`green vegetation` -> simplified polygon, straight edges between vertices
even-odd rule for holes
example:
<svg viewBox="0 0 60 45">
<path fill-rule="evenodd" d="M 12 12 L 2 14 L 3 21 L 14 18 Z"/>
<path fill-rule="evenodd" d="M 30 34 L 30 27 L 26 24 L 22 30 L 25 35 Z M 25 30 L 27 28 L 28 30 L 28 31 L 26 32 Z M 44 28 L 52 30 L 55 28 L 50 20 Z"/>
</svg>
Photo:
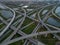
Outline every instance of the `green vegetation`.
<svg viewBox="0 0 60 45">
<path fill-rule="evenodd" d="M 50 34 L 48 34 L 47 37 L 44 37 L 44 35 L 38 36 L 38 39 L 47 45 L 55 45 L 58 40 L 56 38 L 52 38 L 52 35 Z"/>
<path fill-rule="evenodd" d="M 54 44 L 58 41 L 55 37 L 54 39 L 52 34 L 47 34 L 47 36 L 43 35 L 37 36 L 38 38 L 37 39 L 42 42 L 46 44 L 47 45 L 56 45 Z M 44 27 L 40 27 L 42 28 L 38 29 L 38 32 L 42 32 L 48 30 Z"/>
<path fill-rule="evenodd" d="M 4 25 L 5 24 L 0 24 L 0 30 Z"/>
<path fill-rule="evenodd" d="M 12 31 L 11 29 L 8 34 L 5 34 L 9 31 L 5 32 L 4 36 L 5 35 L 1 40 L 0 38 L 0 43 L 5 40 L 8 36 L 11 36 L 9 35 L 13 32 Z"/>
<path fill-rule="evenodd" d="M 22 30 L 24 33 L 28 34 L 32 33 L 33 30 L 36 26 L 35 22 L 34 24 L 32 24 L 26 28 Z"/>
<path fill-rule="evenodd" d="M 25 22 L 24 20 L 22 27 L 27 25 L 28 24 L 32 22 L 32 20 L 28 18 L 25 18 Z"/>
<path fill-rule="evenodd" d="M 55 38 L 53 38 L 54 36 L 52 34 L 47 34 L 47 36 L 46 35 L 40 35 L 40 36 L 37 36 L 37 39 L 42 42 L 45 43 L 46 45 L 55 45 L 56 42 L 59 40 Z M 35 27 L 37 26 L 37 23 L 36 22 L 32 24 L 24 29 L 22 31 L 27 34 L 31 34 Z M 35 8 L 33 11 L 27 12 L 27 15 L 30 16 L 36 13 L 36 16 L 35 19 L 38 19 L 37 15 L 38 15 L 38 13 L 42 8 L 41 9 L 39 8 L 39 9 L 37 9 L 35 8 L 35 5 L 30 6 L 30 10 L 32 8 L 32 9 Z M 53 6 L 50 6 L 43 9 L 40 14 L 42 20 L 45 16 L 53 8 Z M 21 27 L 21 28 L 29 24 L 29 23 L 34 22 L 32 20 L 26 17 Z M 4 40 L 11 35 L 12 32 L 13 32 L 10 28 L 8 30 L 10 30 L 10 32 L 8 34 L 6 34 L 9 31 L 5 32 L 5 34 L 4 34 L 5 36 L 2 39 L 0 39 L 0 43 Z M 25 42 L 25 39 L 24 40 L 21 40 L 8 45 L 23 45 L 24 42 Z M 43 31 L 47 31 L 47 29 L 44 26 L 42 26 L 38 30 L 37 32 L 43 32 Z M 12 39 L 14 39 L 21 36 L 21 35 L 20 35 L 16 33 L 16 35 L 14 35 L 14 37 Z M 44 10 L 48 10 L 48 12 L 45 14 L 43 16 L 42 13 Z M 55 16 L 50 16 L 59 22 L 59 20 Z M 19 17 L 18 19 L 14 20 L 14 22 L 12 24 L 17 21 L 17 20 L 23 17 L 23 16 Z M 21 8 L 18 11 L 20 11 L 21 13 L 24 13 L 23 10 Z M 2 24 L 0 25 L 0 30 L 3 26 L 5 26 L 5 24 Z M 15 7 L 16 8 L 17 6 L 14 5 L 15 6 L 7 5 L 10 6 L 11 8 L 14 8 Z M 19 25 L 19 23 L 16 24 L 16 28 Z M 16 13 L 16 16 L 18 16 L 19 15 L 19 13 Z M 5 19 L 1 14 L 1 12 L 0 15 L 2 17 Z M 48 20 L 48 19 L 44 22 L 44 23 L 47 23 L 46 21 Z M 49 27 L 50 29 L 53 29 L 53 28 Z M 52 14 L 49 14 L 49 15 L 52 15 Z M 60 33 L 57 34 L 60 35 Z M 28 44 L 31 45 L 31 43 Z M 35 38 L 34 36 L 33 38 Z M 51 18 L 49 17 L 49 18 Z M 29 8 L 29 7 L 28 7 Z M 25 9 L 26 10 L 26 9 Z M 56 14 L 57 15 L 57 14 Z M 49 23 L 48 23 L 49 24 Z M 54 26 L 54 25 L 53 25 Z"/>
<path fill-rule="evenodd" d="M 24 41 L 25 40 L 22 40 L 15 42 L 11 44 L 8 45 L 23 45 Z M 17 34 L 15 35 L 14 36 L 12 39 L 16 38 L 21 36 L 22 35 Z"/>
</svg>

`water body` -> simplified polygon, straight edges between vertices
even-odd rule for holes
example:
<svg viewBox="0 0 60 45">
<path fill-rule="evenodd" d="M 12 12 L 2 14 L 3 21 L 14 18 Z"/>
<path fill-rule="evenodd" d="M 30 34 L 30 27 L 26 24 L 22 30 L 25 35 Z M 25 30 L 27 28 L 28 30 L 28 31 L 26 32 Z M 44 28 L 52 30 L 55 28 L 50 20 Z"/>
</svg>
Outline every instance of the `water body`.
<svg viewBox="0 0 60 45">
<path fill-rule="evenodd" d="M 1 13 L 3 17 L 7 18 L 11 18 L 13 15 L 13 13 L 11 11 L 7 10 L 0 10 L 0 14 Z"/>
<path fill-rule="evenodd" d="M 48 11 L 49 10 L 44 10 L 42 13 L 43 15 L 47 13 Z"/>
<path fill-rule="evenodd" d="M 0 3 L 0 8 L 2 9 L 6 9 L 6 6 Z"/>
<path fill-rule="evenodd" d="M 32 15 L 29 17 L 35 18 L 36 14 L 36 13 Z"/>
<path fill-rule="evenodd" d="M 60 5 L 58 8 L 57 6 L 55 13 L 57 13 L 59 17 L 60 15 Z"/>
<path fill-rule="evenodd" d="M 58 21 L 52 17 L 51 17 L 47 20 L 47 24 L 48 23 L 54 26 L 59 27 L 60 27 L 60 21 Z M 55 11 L 56 15 L 57 13 L 59 17 L 60 15 L 60 7 L 57 7 Z"/>
<path fill-rule="evenodd" d="M 48 23 L 57 27 L 60 27 L 60 22 L 59 22 L 55 19 L 51 17 L 47 20 L 47 24 Z"/>
</svg>

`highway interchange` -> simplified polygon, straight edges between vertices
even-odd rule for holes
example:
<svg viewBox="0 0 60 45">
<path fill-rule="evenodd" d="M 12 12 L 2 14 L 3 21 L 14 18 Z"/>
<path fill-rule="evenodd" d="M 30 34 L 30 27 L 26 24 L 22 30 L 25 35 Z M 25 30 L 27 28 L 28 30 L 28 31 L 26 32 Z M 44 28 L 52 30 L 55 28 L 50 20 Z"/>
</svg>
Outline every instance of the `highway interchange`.
<svg viewBox="0 0 60 45">
<path fill-rule="evenodd" d="M 2 41 L 2 43 L 0 43 L 0 45 L 7 45 L 15 42 L 20 40 L 26 39 L 23 45 L 29 45 L 29 42 L 31 42 L 32 43 L 32 45 L 37 45 L 39 41 L 42 45 L 46 45 L 38 40 L 38 39 L 31 38 L 35 36 L 36 37 L 38 35 L 48 34 L 50 33 L 55 36 L 57 39 L 60 40 L 60 36 L 55 33 L 60 33 L 60 28 L 54 26 L 46 23 L 44 23 L 51 15 L 50 15 L 52 13 L 52 15 L 53 15 L 59 19 L 60 19 L 58 16 L 56 16 L 56 14 L 54 13 L 54 11 L 56 9 L 57 5 L 59 5 L 59 4 L 50 4 L 50 5 L 46 5 L 39 8 L 39 10 L 37 14 L 37 17 L 38 19 L 33 18 L 31 16 L 29 16 L 30 13 L 28 15 L 25 9 L 23 8 L 20 9 L 23 10 L 24 13 L 22 13 L 16 10 L 14 10 L 7 6 L 3 5 L 2 6 L 4 6 L 13 12 L 13 17 L 7 20 L 4 19 L 4 18 L 0 17 L 0 19 L 3 23 L 2 24 L 4 23 L 6 25 L 6 27 L 5 26 L 3 27 L 4 29 L 1 31 L 1 33 L 0 33 L 0 40 L 3 39 L 5 36 L 4 33 L 6 32 L 6 35 L 9 33 L 9 31 L 11 31 L 10 29 L 12 29 L 14 31 L 10 34 L 10 36 L 9 36 L 4 41 Z M 34 28 L 33 31 L 31 32 L 31 34 L 27 34 L 23 32 L 22 30 L 33 24 L 32 24 L 37 22 L 37 24 L 36 27 Z M 48 13 L 46 15 L 42 20 L 40 16 L 42 11 L 44 11 L 44 9 L 51 6 L 51 7 L 54 7 L 52 9 L 48 11 Z M 26 18 L 28 18 L 32 20 L 32 22 L 28 24 L 28 25 L 21 27 L 23 24 Z M 41 28 L 43 25 L 47 30 L 42 32 L 37 32 L 39 28 Z M 14 39 L 12 39 L 14 37 L 14 35 L 16 35 L 17 32 L 20 35 L 22 36 Z M 49 27 L 51 27 L 55 29 L 53 32 Z M 16 12 L 20 14 L 17 17 L 15 12 Z M 15 27 L 17 25 L 18 22 L 18 26 L 17 27 Z M 35 11 L 31 11 L 31 13 Z M 9 24 L 8 21 L 10 21 Z M 36 11 L 38 10 L 37 8 Z M 22 18 L 20 18 L 21 16 Z M 15 20 L 17 20 L 16 22 Z M 7 30 L 8 32 L 6 32 Z M 48 26 L 50 26 L 48 27 Z M 9 28 L 11 28 L 9 29 Z M 18 20 L 17 19 L 18 19 Z M 15 21 L 15 22 L 14 21 Z M 27 21 L 28 22 L 28 21 Z M 14 23 L 13 22 L 14 22 Z M 33 28 L 33 27 L 32 28 Z M 9 29 L 9 30 L 8 30 Z M 11 39 L 12 39 L 12 40 Z M 29 41 L 28 41 L 29 40 Z"/>
</svg>

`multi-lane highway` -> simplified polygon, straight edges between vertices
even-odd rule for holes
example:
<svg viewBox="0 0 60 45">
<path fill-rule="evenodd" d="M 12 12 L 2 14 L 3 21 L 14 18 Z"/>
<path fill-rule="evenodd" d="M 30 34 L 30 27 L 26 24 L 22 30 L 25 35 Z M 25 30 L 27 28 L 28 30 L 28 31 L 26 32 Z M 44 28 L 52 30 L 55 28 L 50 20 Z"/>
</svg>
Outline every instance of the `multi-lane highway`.
<svg viewBox="0 0 60 45">
<path fill-rule="evenodd" d="M 13 16 L 11 20 L 7 26 L 5 28 L 0 34 L 0 38 L 4 33 L 6 30 L 7 32 L 7 30 L 10 26 L 14 20 L 15 18 L 15 11 L 8 7 L 2 4 L 2 6 L 4 6 L 13 12 Z M 1 17 L 0 16 L 0 18 L 1 18 Z"/>
<path fill-rule="evenodd" d="M 39 8 L 39 10 L 38 9 L 36 9 L 30 12 L 30 13 L 27 13 L 26 10 L 24 8 L 20 7 L 24 13 L 21 13 L 20 11 L 17 11 L 17 10 L 12 9 L 9 7 L 2 4 L 2 6 L 5 6 L 6 7 L 6 9 L 8 9 L 11 10 L 13 14 L 13 17 L 7 20 L 4 19 L 4 18 L 0 17 L 0 20 L 4 23 L 1 23 L 1 24 L 5 24 L 6 25 L 6 27 L 4 25 L 3 28 L 1 28 L 2 31 L 0 32 L 0 40 L 2 40 L 5 37 L 5 35 L 7 35 L 11 31 L 10 29 L 12 29 L 14 31 L 6 39 L 2 41 L 2 43 L 0 45 L 7 45 L 13 43 L 20 40 L 26 39 L 25 42 L 23 43 L 23 45 L 29 45 L 29 43 L 32 43 L 32 44 L 37 45 L 38 44 L 38 42 L 40 42 L 42 45 L 46 45 L 43 43 L 39 41 L 38 41 L 38 39 L 34 39 L 33 37 L 37 36 L 38 35 L 48 34 L 50 33 L 55 36 L 58 40 L 60 40 L 60 36 L 57 35 L 56 33 L 60 33 L 60 28 L 54 26 L 46 23 L 45 22 L 51 15 L 54 15 L 56 17 L 56 14 L 54 13 L 54 11 L 56 9 L 57 5 L 59 5 L 59 4 L 49 4 L 49 5 L 46 5 Z M 28 34 L 24 33 L 22 30 L 28 27 L 28 26 L 31 26 L 33 24 L 37 22 L 37 24 L 36 27 L 33 29 L 33 31 L 31 32 L 31 34 L 28 35 Z M 47 7 L 52 7 L 52 9 L 48 11 L 44 18 L 42 20 L 40 16 L 42 11 L 43 12 Z M 33 21 L 31 21 L 32 22 L 26 25 L 26 26 L 23 26 L 23 27 L 22 26 L 26 18 L 28 18 Z M 43 32 L 37 32 L 39 28 L 41 28 L 43 25 L 47 29 L 47 31 L 43 31 Z M 14 35 L 16 35 L 16 33 L 17 33 L 21 35 L 20 37 L 16 38 L 15 39 L 12 39 L 14 37 Z M 37 17 L 38 19 L 32 18 L 31 15 L 33 15 L 33 14 L 37 13 Z M 52 27 L 52 28 L 57 29 L 53 31 L 49 27 Z M 16 13 L 19 13 L 19 15 L 16 16 Z M 4 35 L 5 32 L 8 32 Z M 20 24 L 17 26 L 17 24 Z M 36 10 L 36 12 L 34 12 Z M 37 11 L 39 12 L 37 13 Z M 32 12 L 33 14 L 31 14 Z M 9 23 L 8 23 L 9 20 Z M 50 14 L 52 14 L 50 15 Z M 20 17 L 22 17 L 20 18 Z M 48 27 L 48 26 L 50 26 Z M 34 28 L 32 27 L 32 28 Z M 9 29 L 9 28 L 11 28 Z M 31 31 L 29 30 L 29 31 Z M 23 36 L 21 37 L 21 36 Z M 1 7 L 2 8 L 2 7 Z M 4 8 L 5 9 L 5 8 Z M 33 12 L 34 12 L 34 13 Z M 30 14 L 31 14 L 31 15 Z M 36 16 L 35 16 L 36 17 Z M 28 21 L 27 22 L 28 22 Z M 17 26 L 17 27 L 16 26 Z M 9 29 L 9 30 L 8 29 Z M 8 30 L 8 31 L 7 31 Z M 11 39 L 12 39 L 12 40 Z"/>
</svg>

